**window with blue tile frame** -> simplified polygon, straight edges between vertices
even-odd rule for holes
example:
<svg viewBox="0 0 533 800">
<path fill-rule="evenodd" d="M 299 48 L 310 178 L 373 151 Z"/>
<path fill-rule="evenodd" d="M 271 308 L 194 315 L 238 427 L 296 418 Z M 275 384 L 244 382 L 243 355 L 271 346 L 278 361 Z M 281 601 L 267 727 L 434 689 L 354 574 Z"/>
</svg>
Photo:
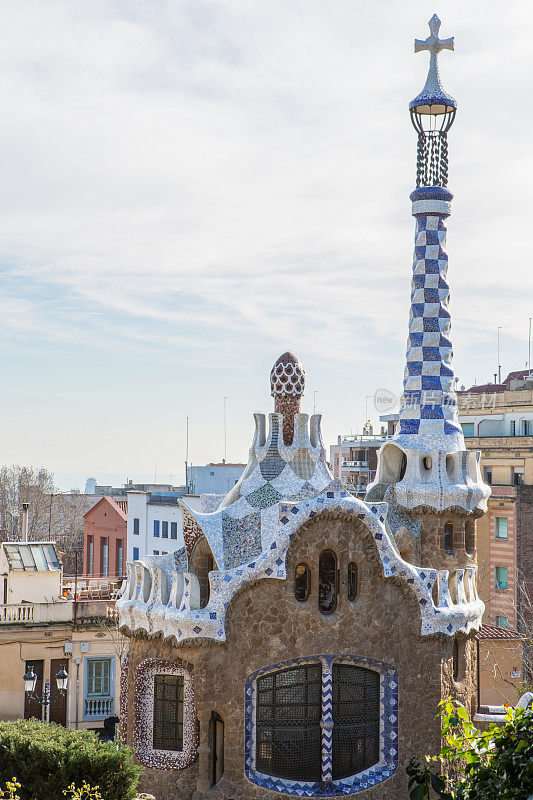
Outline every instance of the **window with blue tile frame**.
<svg viewBox="0 0 533 800">
<path fill-rule="evenodd" d="M 323 797 L 325 781 L 333 795 L 352 794 L 371 787 L 390 777 L 397 770 L 398 682 L 396 670 L 388 664 L 365 657 L 328 654 L 283 662 L 261 670 L 248 677 L 245 688 L 245 769 L 247 778 L 254 784 L 285 794 L 309 797 Z"/>
<path fill-rule="evenodd" d="M 177 522 L 171 522 L 170 527 L 170 538 L 176 540 L 177 538 Z"/>
<path fill-rule="evenodd" d="M 138 547 L 134 547 L 133 550 L 133 560 L 135 561 L 139 559 L 139 549 Z"/>
<path fill-rule="evenodd" d="M 140 522 L 139 518 L 133 518 L 133 533 L 136 535 L 140 534 L 139 533 L 139 528 Z"/>
<path fill-rule="evenodd" d="M 92 656 L 84 658 L 84 690 L 83 721 L 102 720 L 115 713 L 115 657 L 105 656 Z"/>
<path fill-rule="evenodd" d="M 159 537 L 160 533 L 160 521 L 158 520 L 154 520 L 153 529 L 153 533 L 154 537 Z"/>
<path fill-rule="evenodd" d="M 168 521 L 163 521 L 162 524 L 162 538 L 168 538 Z"/>
</svg>

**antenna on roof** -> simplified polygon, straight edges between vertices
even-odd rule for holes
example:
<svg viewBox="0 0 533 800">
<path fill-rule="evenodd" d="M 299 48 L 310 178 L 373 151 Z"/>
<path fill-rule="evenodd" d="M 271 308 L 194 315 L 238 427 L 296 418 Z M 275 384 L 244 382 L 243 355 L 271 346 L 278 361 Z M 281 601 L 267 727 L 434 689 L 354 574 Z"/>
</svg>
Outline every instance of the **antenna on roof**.
<svg viewBox="0 0 533 800">
<path fill-rule="evenodd" d="M 529 320 L 529 338 L 527 354 L 527 367 L 529 371 L 529 374 L 531 374 L 531 321 L 532 317 L 530 317 Z"/>
</svg>

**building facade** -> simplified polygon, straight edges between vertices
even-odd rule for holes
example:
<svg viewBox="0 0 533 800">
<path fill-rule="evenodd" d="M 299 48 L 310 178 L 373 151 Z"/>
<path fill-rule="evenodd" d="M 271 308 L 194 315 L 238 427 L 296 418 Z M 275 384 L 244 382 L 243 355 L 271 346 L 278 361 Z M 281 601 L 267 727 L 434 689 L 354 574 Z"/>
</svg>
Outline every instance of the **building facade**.
<svg viewBox="0 0 533 800">
<path fill-rule="evenodd" d="M 0 720 L 35 717 L 78 729 L 102 729 L 104 719 L 119 712 L 120 669 L 127 642 L 116 629 L 114 602 L 104 601 L 76 602 L 64 596 L 61 566 L 55 544 L 51 542 L 5 542 L 0 548 L 0 567 L 4 575 L 4 601 L 0 608 Z M 23 676 L 30 666 L 38 678 L 34 692 L 40 696 L 48 683 L 52 700 L 50 706 L 43 706 L 25 693 Z M 66 695 L 58 696 L 55 678 L 61 667 L 65 667 L 70 678 Z"/>
<path fill-rule="evenodd" d="M 467 448 L 482 452 L 480 464 L 485 481 L 491 486 L 492 492 L 488 505 L 488 512 L 478 526 L 479 551 L 478 555 L 480 594 L 486 604 L 484 622 L 489 625 L 533 632 L 533 582 L 533 380 L 524 372 L 512 372 L 501 385 L 474 386 L 458 395 L 461 423 Z"/>
<path fill-rule="evenodd" d="M 477 647 L 475 635 L 481 624 L 483 605 L 476 592 L 476 521 L 484 513 L 490 491 L 481 478 L 478 454 L 467 451 L 459 422 L 452 364 L 445 222 L 451 211 L 451 195 L 446 188 L 446 132 L 454 118 L 456 103 L 441 87 L 436 64 L 437 53 L 453 41 L 439 39 L 439 19 L 432 17 L 429 38 L 416 46 L 430 51 L 430 68 L 424 89 L 411 103 L 412 120 L 419 133 L 417 188 L 411 195 L 415 234 L 408 349 L 398 433 L 379 447 L 375 476 L 362 501 L 330 472 L 321 438 L 320 417 L 299 412 L 306 381 L 301 363 L 288 351 L 276 360 L 269 378 L 275 413 L 255 415 L 255 434 L 243 476 L 213 512 L 198 512 L 180 503 L 184 521 L 184 546 L 173 554 L 143 557 L 128 565 L 128 579 L 117 605 L 121 628 L 131 639 L 122 703 L 122 733 L 145 768 L 143 780 L 161 799 L 227 797 L 237 800 L 275 800 L 281 796 L 332 797 L 363 795 L 367 800 L 408 800 L 405 768 L 411 757 L 440 750 L 439 702 L 446 697 L 458 699 L 473 713 L 477 706 Z M 428 113 L 444 117 L 440 134 L 424 133 L 421 117 Z"/>
<path fill-rule="evenodd" d="M 343 481 L 353 494 L 363 497 L 366 493 L 368 485 L 373 482 L 376 474 L 377 464 L 377 454 L 378 450 L 384 442 L 386 437 L 369 434 L 338 436 L 337 445 L 330 445 L 330 459 L 333 475 Z"/>
<path fill-rule="evenodd" d="M 183 509 L 188 506 L 201 509 L 201 498 L 194 495 L 184 495 L 180 506 L 180 494 L 170 495 L 137 490 L 127 492 L 127 561 L 135 561 L 153 555 L 165 555 L 181 549 L 184 545 L 183 516 Z"/>
<path fill-rule="evenodd" d="M 210 463 L 204 466 L 188 466 L 188 494 L 197 495 L 209 494 L 218 495 L 222 498 L 235 486 L 241 476 L 246 464 L 238 463 Z"/>
<path fill-rule="evenodd" d="M 125 573 L 125 569 L 127 549 L 127 501 L 104 497 L 84 515 L 84 542 L 83 565 L 84 575 L 90 577 L 122 577 Z"/>
</svg>

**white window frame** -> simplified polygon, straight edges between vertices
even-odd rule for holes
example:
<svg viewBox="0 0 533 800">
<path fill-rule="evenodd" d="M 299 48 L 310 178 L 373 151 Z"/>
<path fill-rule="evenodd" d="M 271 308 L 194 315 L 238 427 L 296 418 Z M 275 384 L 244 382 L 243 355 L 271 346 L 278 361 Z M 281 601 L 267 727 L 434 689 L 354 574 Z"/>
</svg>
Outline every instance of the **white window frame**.
<svg viewBox="0 0 533 800">
<path fill-rule="evenodd" d="M 496 515 L 494 525 L 494 535 L 495 539 L 504 541 L 508 540 L 508 523 L 509 521 L 507 516 L 500 515 Z M 500 530 L 499 520 L 505 520 L 505 536 L 499 535 L 499 528 Z"/>
</svg>

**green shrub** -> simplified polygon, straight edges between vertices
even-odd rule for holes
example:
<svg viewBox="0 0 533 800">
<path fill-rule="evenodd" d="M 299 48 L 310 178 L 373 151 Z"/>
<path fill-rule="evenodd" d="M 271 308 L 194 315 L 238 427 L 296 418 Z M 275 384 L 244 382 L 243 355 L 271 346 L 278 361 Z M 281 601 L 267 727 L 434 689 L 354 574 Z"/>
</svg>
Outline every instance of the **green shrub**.
<svg viewBox="0 0 533 800">
<path fill-rule="evenodd" d="M 92 786 L 98 786 L 104 800 L 133 800 L 142 768 L 133 764 L 131 749 L 124 747 L 117 748 L 114 743 L 101 743 L 94 732 L 69 730 L 52 723 L 44 724 L 34 719 L 11 722 L 0 722 L 0 785 L 4 784 L 15 775 L 21 786 L 20 791 L 21 800 L 65 800 L 64 790 L 73 784 L 79 785 L 83 780 Z"/>
<path fill-rule="evenodd" d="M 445 701 L 441 704 L 443 745 L 439 757 L 427 757 L 424 766 L 412 759 L 408 767 L 410 800 L 422 800 L 435 797 L 445 800 L 533 800 L 533 709 L 507 709 L 505 723 L 499 725 L 492 723 L 487 731 L 479 731 L 469 720 L 466 709 L 460 704 Z M 439 760 L 448 766 L 447 772 L 459 776 L 447 778 L 437 772 L 430 770 L 428 765 Z"/>
</svg>

